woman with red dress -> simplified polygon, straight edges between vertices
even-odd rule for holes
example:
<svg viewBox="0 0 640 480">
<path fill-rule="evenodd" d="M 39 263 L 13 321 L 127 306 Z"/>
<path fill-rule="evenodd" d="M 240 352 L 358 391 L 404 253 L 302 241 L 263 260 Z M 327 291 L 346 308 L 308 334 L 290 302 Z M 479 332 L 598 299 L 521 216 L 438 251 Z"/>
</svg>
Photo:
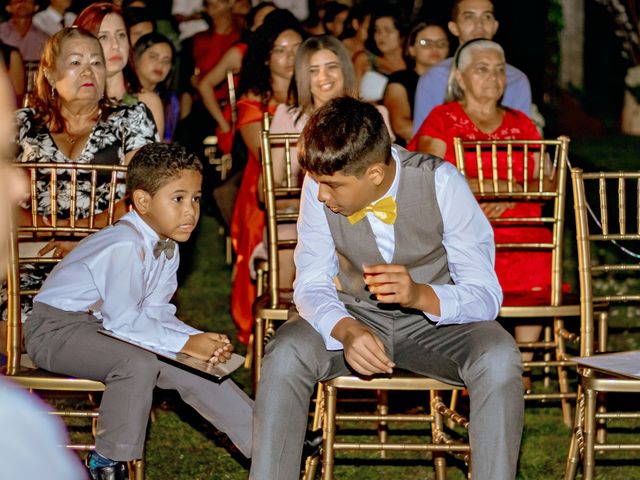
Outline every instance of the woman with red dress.
<svg viewBox="0 0 640 480">
<path fill-rule="evenodd" d="M 258 181 L 261 173 L 260 146 L 261 123 L 265 112 L 272 116 L 278 104 L 286 102 L 293 71 L 296 52 L 303 40 L 304 32 L 295 17 L 287 10 L 279 10 L 271 13 L 251 39 L 243 61 L 238 92 L 240 96 L 237 105 L 238 116 L 237 127 L 248 150 L 248 159 L 235 203 L 231 225 L 231 237 L 236 256 L 236 260 L 231 299 L 231 313 L 238 330 L 238 339 L 247 344 L 251 333 L 253 320 L 252 305 L 256 295 L 255 286 L 251 278 L 249 261 L 254 249 L 262 240 L 264 224 L 264 213 L 257 200 Z"/>
<path fill-rule="evenodd" d="M 489 40 L 477 39 L 466 43 L 459 48 L 454 59 L 454 70 L 449 95 L 454 100 L 434 108 L 406 148 L 436 155 L 456 165 L 453 139 L 458 136 L 464 140 L 495 140 L 522 139 L 533 140 L 541 138 L 534 123 L 522 112 L 503 107 L 499 103 L 504 91 L 506 81 L 504 52 L 501 46 Z M 551 252 L 529 252 L 497 251 L 495 269 L 504 293 L 504 304 L 532 304 L 546 298 L 548 302 L 551 279 Z M 494 227 L 496 243 L 508 243 L 511 238 L 521 243 L 524 236 L 530 242 L 550 242 L 552 233 L 543 227 Z M 529 203 L 494 203 L 480 205 L 488 218 L 529 217 L 539 216 L 541 205 Z M 517 326 L 515 335 L 517 341 L 536 341 L 540 332 L 540 326 Z M 513 173 L 515 180 L 522 184 L 524 180 L 524 162 L 514 154 Z M 507 155 L 498 156 L 498 174 L 500 179 L 507 179 Z M 465 163 L 467 178 L 477 178 L 477 166 L 474 160 Z M 528 178 L 533 179 L 537 174 L 536 162 L 530 161 L 528 165 Z M 483 170 L 491 171 L 491 159 L 488 155 L 483 161 Z"/>
</svg>

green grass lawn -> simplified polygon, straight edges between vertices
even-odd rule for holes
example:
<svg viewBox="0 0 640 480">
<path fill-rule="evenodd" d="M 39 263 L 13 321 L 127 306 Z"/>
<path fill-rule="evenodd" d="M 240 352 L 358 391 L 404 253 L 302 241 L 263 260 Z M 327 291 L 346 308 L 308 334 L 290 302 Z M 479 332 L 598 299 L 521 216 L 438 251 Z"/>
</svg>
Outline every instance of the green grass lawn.
<svg viewBox="0 0 640 480">
<path fill-rule="evenodd" d="M 171 393 L 157 392 L 155 420 L 150 425 L 146 452 L 147 480 L 246 479 L 248 474 L 248 463 L 230 448 L 228 440 L 209 425 Z M 203 216 L 197 233 L 189 244 L 181 248 L 183 263 L 181 271 L 181 287 L 177 295 L 178 311 L 182 319 L 199 328 L 224 332 L 233 338 L 235 330 L 229 314 L 230 268 L 224 264 L 223 239 L 217 233 L 218 227 L 213 217 Z M 558 404 L 527 403 L 518 478 L 547 480 L 562 478 L 571 431 L 562 424 L 561 412 Z M 433 477 L 429 456 L 390 455 L 388 459 L 380 459 L 379 455 L 338 453 L 335 471 L 336 479 L 421 479 Z M 640 152 L 640 139 L 616 136 L 588 141 L 574 141 L 570 147 L 572 164 L 587 169 L 636 169 L 636 152 Z M 640 327 L 637 321 L 639 310 L 617 310 L 613 312 L 611 342 L 613 346 L 640 348 Z M 597 479 L 640 479 L 640 458 L 618 453 L 597 466 Z M 572 214 L 567 220 L 567 279 L 575 286 L 576 261 L 574 256 Z M 426 404 L 418 394 L 391 400 L 405 408 L 419 409 Z M 250 371 L 241 368 L 231 377 L 251 395 Z M 391 435 L 419 438 L 414 434 L 427 434 L 420 427 L 403 425 Z M 450 462 L 449 479 L 464 479 L 466 471 L 459 461 Z M 362 430 L 353 430 L 354 425 L 347 425 L 340 432 L 362 439 Z M 627 421 L 618 424 L 613 435 L 624 435 L 621 427 L 635 426 Z M 361 410 L 369 408 L 370 402 L 362 402 Z M 569 198 L 567 204 L 568 211 L 573 208 Z M 612 403 L 622 403 L 620 399 L 612 398 Z M 244 353 L 242 346 L 237 345 L 237 351 Z M 640 440 L 640 435 L 635 435 L 635 440 Z"/>
</svg>

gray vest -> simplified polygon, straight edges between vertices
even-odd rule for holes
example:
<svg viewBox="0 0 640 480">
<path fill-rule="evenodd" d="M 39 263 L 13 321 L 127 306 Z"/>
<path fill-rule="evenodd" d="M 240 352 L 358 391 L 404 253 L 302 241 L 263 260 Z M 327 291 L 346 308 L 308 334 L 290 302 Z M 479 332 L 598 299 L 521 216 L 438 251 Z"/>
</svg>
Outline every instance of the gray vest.
<svg viewBox="0 0 640 480">
<path fill-rule="evenodd" d="M 443 224 L 435 192 L 435 171 L 444 161 L 434 156 L 410 152 L 397 147 L 401 166 L 400 180 L 396 197 L 398 215 L 394 224 L 395 240 L 395 249 L 391 263 L 403 265 L 408 269 L 414 281 L 418 283 L 451 284 L 446 252 L 442 244 L 443 238 Z M 335 245 L 340 267 L 338 277 L 341 288 L 339 298 L 349 309 L 349 305 L 378 309 L 380 305 L 365 288 L 363 277 L 362 265 L 381 264 L 386 263 L 379 251 L 370 224 L 366 218 L 352 226 L 346 217 L 333 212 L 325 206 L 324 210 Z M 408 313 L 399 307 L 385 305 L 383 309 L 389 313 L 394 310 L 399 314 Z"/>
</svg>

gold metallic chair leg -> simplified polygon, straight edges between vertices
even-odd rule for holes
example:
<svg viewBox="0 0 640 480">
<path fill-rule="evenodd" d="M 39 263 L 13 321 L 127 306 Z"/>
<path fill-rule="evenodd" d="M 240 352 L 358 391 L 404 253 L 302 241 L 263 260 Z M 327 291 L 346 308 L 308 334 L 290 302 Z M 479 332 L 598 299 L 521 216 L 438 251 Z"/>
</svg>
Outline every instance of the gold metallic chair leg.
<svg viewBox="0 0 640 480">
<path fill-rule="evenodd" d="M 574 418 L 569 451 L 565 468 L 565 473 L 564 480 L 574 480 L 577 472 L 577 468 L 580 462 L 580 456 L 579 433 L 582 429 L 582 418 L 583 410 L 581 406 L 582 400 L 583 390 L 581 385 L 578 385 L 577 389 L 576 402 L 574 414 Z"/>
<path fill-rule="evenodd" d="M 130 461 L 128 466 L 129 470 L 130 478 L 133 478 L 135 480 L 144 480 L 144 459 L 139 459 L 137 460 Z"/>
<path fill-rule="evenodd" d="M 389 410 L 388 405 L 388 391 L 384 390 L 378 390 L 377 395 L 378 399 L 377 412 L 380 415 L 388 415 Z M 378 421 L 378 437 L 381 444 L 387 443 L 388 437 L 388 423 L 385 421 Z M 380 450 L 380 458 L 386 458 L 387 456 L 385 450 Z"/>
<path fill-rule="evenodd" d="M 597 393 L 594 391 L 589 389 L 585 389 L 585 403 L 584 438 L 583 467 L 583 480 L 594 480 L 595 460 L 595 438 L 596 422 L 595 417 Z"/>
<path fill-rule="evenodd" d="M 432 441 L 433 445 L 439 443 L 439 437 L 443 431 L 443 419 L 442 415 L 434 406 L 437 400 L 441 402 L 440 393 L 433 390 L 429 392 L 430 398 L 430 407 L 432 418 L 433 418 L 431 427 Z M 446 480 L 447 473 L 446 472 L 446 460 L 443 453 L 434 451 L 432 455 L 434 467 L 435 480 Z"/>
<path fill-rule="evenodd" d="M 323 420 L 324 426 L 323 432 L 322 471 L 322 480 L 333 480 L 334 454 L 334 448 L 337 406 L 337 390 L 335 387 L 324 385 L 324 389 L 325 415 Z"/>
<path fill-rule="evenodd" d="M 253 349 L 253 385 L 254 395 L 257 393 L 257 389 L 260 378 L 260 372 L 264 350 L 264 319 L 257 317 L 255 319 Z"/>
<path fill-rule="evenodd" d="M 554 334 L 556 349 L 556 360 L 560 361 L 565 359 L 566 355 L 565 344 L 565 340 L 560 333 L 564 328 L 564 321 L 561 317 L 554 320 Z M 568 372 L 566 368 L 562 366 L 557 366 L 557 373 L 560 393 L 565 394 L 571 393 L 570 390 Z M 570 399 L 566 398 L 561 398 L 561 405 L 564 423 L 567 427 L 571 427 L 573 424 L 572 404 Z"/>
</svg>

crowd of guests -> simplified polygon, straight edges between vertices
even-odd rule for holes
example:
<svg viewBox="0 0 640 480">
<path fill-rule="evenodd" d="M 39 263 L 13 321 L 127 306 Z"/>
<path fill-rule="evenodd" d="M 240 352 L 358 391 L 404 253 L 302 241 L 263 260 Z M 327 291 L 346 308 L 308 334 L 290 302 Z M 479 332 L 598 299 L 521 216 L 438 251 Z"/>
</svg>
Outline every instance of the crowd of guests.
<svg viewBox="0 0 640 480">
<path fill-rule="evenodd" d="M 260 197 L 260 131 L 265 113 L 272 117 L 271 128 L 273 132 L 301 132 L 310 114 L 331 99 L 345 95 L 373 102 L 385 119 L 392 140 L 410 149 L 433 154 L 455 164 L 452 142 L 456 135 L 468 139 L 541 138 L 531 118 L 531 91 L 526 75 L 507 63 L 501 46 L 491 41 L 498 27 L 491 0 L 455 0 L 447 27 L 421 15 L 411 25 L 403 11 L 380 2 L 359 2 L 350 7 L 334 1 L 320 3 L 303 21 L 273 2 L 261 2 L 253 7 L 241 0 L 205 0 L 199 8 L 173 1 L 173 16 L 158 11 L 146 1 L 95 2 L 76 14 L 69 11 L 71 1 L 55 0 L 41 12 L 34 0 L 10 0 L 7 8 L 10 18 L 0 25 L 0 40 L 17 102 L 25 106 L 16 112 L 18 161 L 61 161 L 127 163 L 135 151 L 150 141 L 178 142 L 202 157 L 204 137 L 216 133 L 220 154 L 232 153 L 235 170 L 226 184 L 220 187 L 205 165 L 205 198 L 230 233 L 235 254 L 231 311 L 241 342 L 249 342 L 252 329 L 252 304 L 256 294 L 253 261 L 263 250 L 264 212 Z M 547 288 L 547 270 L 542 268 L 528 279 L 541 279 L 529 285 L 512 278 L 513 260 L 498 257 L 498 274 L 504 289 L 526 290 Z M 291 258 L 283 258 L 282 286 L 291 288 L 295 273 Z M 238 99 L 233 118 L 226 72 L 232 72 Z M 36 59 L 37 63 L 31 91 L 27 93 L 24 65 Z M 63 255 L 73 246 L 61 243 L 50 248 Z M 507 205 L 485 213 L 495 216 L 509 214 Z M 452 58 L 450 42 L 457 37 L 459 47 Z M 293 175 L 300 176 L 295 156 Z M 223 192 L 212 201 L 214 188 Z M 42 199 L 48 186 L 40 186 Z M 43 212 L 53 206 L 42 204 Z M 34 283 L 43 276 L 34 274 Z"/>
<path fill-rule="evenodd" d="M 263 252 L 264 210 L 261 199 L 260 131 L 266 114 L 272 133 L 302 132 L 311 116 L 338 96 L 371 102 L 383 120 L 390 140 L 412 151 L 435 155 L 454 165 L 453 137 L 473 140 L 494 139 L 538 139 L 542 136 L 531 118 L 531 91 L 526 75 L 506 62 L 503 48 L 492 40 L 498 28 L 492 0 L 454 0 L 450 20 L 446 26 L 422 14 L 410 21 L 404 11 L 376 1 L 357 2 L 350 6 L 334 1 L 321 2 L 309 11 L 298 11 L 299 1 L 283 9 L 284 2 L 260 2 L 252 7 L 247 0 L 205 0 L 201 2 L 166 2 L 171 9 L 158 8 L 150 1 L 95 2 L 73 14 L 70 0 L 52 0 L 46 8 L 32 0 L 10 0 L 7 9 L 10 18 L 0 24 L 0 46 L 18 109 L 15 114 L 17 161 L 128 164 L 139 149 L 154 143 L 178 144 L 202 157 L 204 137 L 217 134 L 219 154 L 232 154 L 234 171 L 222 186 L 205 164 L 203 197 L 226 227 L 235 251 L 231 311 L 241 343 L 250 342 L 256 288 L 252 270 L 254 259 Z M 540 259 L 497 253 L 495 271 L 503 292 L 522 298 L 550 289 L 550 254 L 539 253 Z M 61 219 L 69 215 L 69 205 L 61 195 L 57 205 L 50 205 L 49 184 L 37 184 L 39 214 L 45 216 L 55 209 Z M 480 206 L 487 218 L 525 216 L 520 205 L 494 203 Z M 296 273 L 291 253 L 282 253 L 281 287 L 292 288 Z M 65 257 L 77 243 L 52 241 L 41 252 Z M 41 285 L 48 272 L 42 269 L 30 271 L 21 281 L 32 288 Z M 534 342 L 540 333 L 538 328 L 522 326 L 515 333 L 518 340 Z M 284 181 L 283 151 L 273 150 L 276 183 Z M 75 205 L 78 218 L 88 217 L 90 193 Z M 294 152 L 291 176 L 301 185 L 303 171 Z M 106 185 L 97 189 L 98 215 L 106 206 Z M 534 176 L 533 170 L 524 175 L 523 164 L 513 166 L 517 182 Z M 538 235 L 545 242 L 544 232 L 502 231 L 501 235 Z M 232 75 L 238 102 L 230 103 L 228 71 Z M 126 213 L 124 201 L 118 202 L 118 216 Z M 18 221 L 33 221 L 26 213 Z M 281 232 L 293 237 L 296 231 Z"/>
</svg>

